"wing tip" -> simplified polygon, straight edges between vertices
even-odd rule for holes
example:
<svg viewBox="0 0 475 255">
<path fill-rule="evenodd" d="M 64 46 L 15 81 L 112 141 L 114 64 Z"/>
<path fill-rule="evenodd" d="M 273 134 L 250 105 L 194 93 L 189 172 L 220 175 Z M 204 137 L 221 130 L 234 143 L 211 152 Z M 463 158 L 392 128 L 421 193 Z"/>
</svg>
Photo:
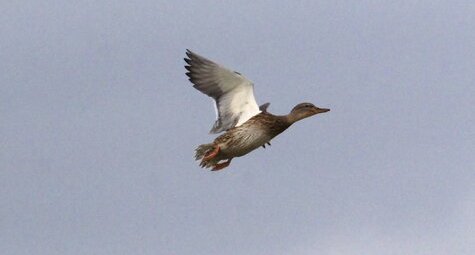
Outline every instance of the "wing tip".
<svg viewBox="0 0 475 255">
<path fill-rule="evenodd" d="M 268 103 L 265 103 L 259 106 L 259 110 L 262 112 L 267 112 L 267 108 L 269 107 L 270 103 L 271 102 L 266 102 Z"/>
<path fill-rule="evenodd" d="M 188 50 L 187 48 L 185 53 L 190 60 L 194 59 L 192 58 L 197 58 L 199 55 L 195 53 L 189 49 Z"/>
</svg>

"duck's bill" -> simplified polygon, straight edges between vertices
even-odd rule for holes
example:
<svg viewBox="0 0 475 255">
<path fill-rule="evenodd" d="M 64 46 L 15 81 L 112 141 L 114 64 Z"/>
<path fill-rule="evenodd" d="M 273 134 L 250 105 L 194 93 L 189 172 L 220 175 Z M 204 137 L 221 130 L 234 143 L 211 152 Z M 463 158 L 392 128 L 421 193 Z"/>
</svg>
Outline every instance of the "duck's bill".
<svg viewBox="0 0 475 255">
<path fill-rule="evenodd" d="M 316 111 L 318 113 L 322 113 L 330 111 L 330 109 L 324 108 L 317 108 Z"/>
</svg>

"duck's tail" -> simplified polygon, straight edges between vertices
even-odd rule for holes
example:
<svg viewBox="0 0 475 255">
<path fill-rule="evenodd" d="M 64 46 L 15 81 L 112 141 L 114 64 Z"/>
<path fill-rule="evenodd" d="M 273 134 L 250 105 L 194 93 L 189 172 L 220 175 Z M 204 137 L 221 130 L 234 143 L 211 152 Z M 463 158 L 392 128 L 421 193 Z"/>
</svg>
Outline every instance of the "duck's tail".
<svg viewBox="0 0 475 255">
<path fill-rule="evenodd" d="M 210 144 L 203 144 L 198 146 L 195 150 L 195 160 L 199 160 L 203 158 L 206 154 L 209 151 L 214 149 L 214 147 L 213 143 L 208 143 Z"/>
</svg>

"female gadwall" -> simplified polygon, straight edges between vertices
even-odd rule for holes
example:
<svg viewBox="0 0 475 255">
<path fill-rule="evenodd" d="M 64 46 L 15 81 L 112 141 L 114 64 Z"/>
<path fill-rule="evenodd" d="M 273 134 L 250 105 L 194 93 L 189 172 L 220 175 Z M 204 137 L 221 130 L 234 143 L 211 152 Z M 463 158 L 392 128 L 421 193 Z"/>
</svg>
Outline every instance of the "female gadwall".
<svg viewBox="0 0 475 255">
<path fill-rule="evenodd" d="M 265 147 L 276 136 L 281 133 L 294 123 L 302 119 L 321 113 L 329 111 L 329 109 L 319 108 L 310 103 L 301 103 L 294 107 L 289 114 L 280 116 L 267 112 L 268 103 L 258 106 L 253 93 L 253 83 L 241 74 L 221 66 L 187 49 L 186 54 L 188 58 L 184 59 L 188 65 L 184 67 L 189 71 L 186 73 L 194 88 L 211 97 L 215 100 L 217 119 L 209 133 L 226 132 L 215 139 L 212 143 L 199 145 L 195 151 L 195 160 L 201 160 L 200 167 L 212 168 L 212 171 L 220 170 L 228 166 L 233 158 L 243 156 L 261 146 Z"/>
</svg>

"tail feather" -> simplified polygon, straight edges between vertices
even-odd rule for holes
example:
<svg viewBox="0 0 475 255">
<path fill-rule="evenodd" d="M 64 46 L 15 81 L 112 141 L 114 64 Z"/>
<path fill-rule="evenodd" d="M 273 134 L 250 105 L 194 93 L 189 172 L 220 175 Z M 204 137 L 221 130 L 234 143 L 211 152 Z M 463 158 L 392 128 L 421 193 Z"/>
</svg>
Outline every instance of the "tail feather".
<svg viewBox="0 0 475 255">
<path fill-rule="evenodd" d="M 198 146 L 195 150 L 195 160 L 199 160 L 203 158 L 206 154 L 206 153 L 214 148 L 214 146 L 211 142 L 210 144 L 203 144 Z"/>
</svg>

